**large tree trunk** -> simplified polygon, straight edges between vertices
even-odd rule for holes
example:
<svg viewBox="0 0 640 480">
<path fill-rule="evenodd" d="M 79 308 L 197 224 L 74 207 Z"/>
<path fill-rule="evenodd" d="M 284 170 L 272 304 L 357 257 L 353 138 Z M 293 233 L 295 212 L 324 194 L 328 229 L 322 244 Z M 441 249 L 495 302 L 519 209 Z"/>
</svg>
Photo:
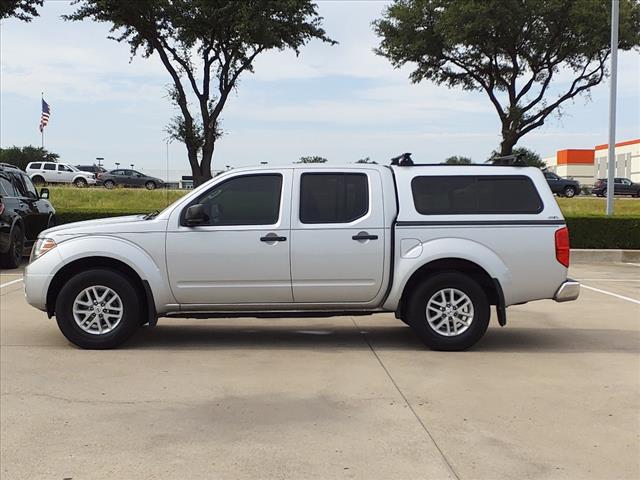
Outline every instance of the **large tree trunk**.
<svg viewBox="0 0 640 480">
<path fill-rule="evenodd" d="M 515 132 L 511 130 L 508 130 L 503 128 L 502 133 L 502 140 L 500 144 L 500 156 L 507 156 L 513 154 L 513 148 L 516 144 L 519 138 Z"/>
</svg>

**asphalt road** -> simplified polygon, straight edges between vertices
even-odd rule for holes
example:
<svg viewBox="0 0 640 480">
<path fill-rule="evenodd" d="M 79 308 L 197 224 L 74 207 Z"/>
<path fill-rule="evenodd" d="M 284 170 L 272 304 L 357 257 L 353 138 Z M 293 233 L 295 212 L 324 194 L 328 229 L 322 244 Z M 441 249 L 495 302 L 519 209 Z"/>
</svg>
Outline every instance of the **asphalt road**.
<svg viewBox="0 0 640 480">
<path fill-rule="evenodd" d="M 470 352 L 454 353 L 426 351 L 407 327 L 389 315 L 311 319 L 161 320 L 156 329 L 144 328 L 122 349 L 110 351 L 82 351 L 66 343 L 53 321 L 25 304 L 19 272 L 0 272 L 1 478 L 12 479 L 361 478 L 429 478 L 496 479 L 501 478 L 640 479 L 640 265 L 575 265 L 571 273 L 586 285 L 578 302 L 562 304 L 546 301 L 508 308 L 508 327 L 492 326 L 481 343 Z"/>
</svg>

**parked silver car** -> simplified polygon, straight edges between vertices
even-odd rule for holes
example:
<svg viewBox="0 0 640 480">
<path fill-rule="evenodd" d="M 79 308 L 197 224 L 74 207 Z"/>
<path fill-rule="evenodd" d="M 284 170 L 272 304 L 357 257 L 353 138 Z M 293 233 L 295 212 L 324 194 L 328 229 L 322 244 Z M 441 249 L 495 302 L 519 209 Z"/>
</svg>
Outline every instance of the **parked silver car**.
<svg viewBox="0 0 640 480">
<path fill-rule="evenodd" d="M 55 317 L 64 336 L 83 348 L 109 348 L 119 346 L 143 323 L 156 324 L 158 317 L 173 316 L 336 315 L 391 312 L 408 324 L 430 348 L 460 351 L 473 345 L 485 334 L 490 318 L 490 306 L 495 304 L 498 323 L 505 325 L 507 306 L 540 299 L 573 300 L 579 295 L 579 283 L 568 279 L 569 239 L 563 216 L 540 169 L 527 167 L 461 166 L 294 165 L 277 168 L 270 167 L 235 169 L 218 176 L 156 214 L 96 220 L 49 229 L 40 236 L 24 276 L 27 302 Z"/>
</svg>

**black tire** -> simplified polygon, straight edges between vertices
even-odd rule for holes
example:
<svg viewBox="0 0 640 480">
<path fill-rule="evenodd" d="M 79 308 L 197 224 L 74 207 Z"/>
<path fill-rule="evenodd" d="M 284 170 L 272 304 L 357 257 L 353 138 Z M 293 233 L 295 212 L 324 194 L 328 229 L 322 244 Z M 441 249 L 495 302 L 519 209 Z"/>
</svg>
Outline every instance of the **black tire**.
<svg viewBox="0 0 640 480">
<path fill-rule="evenodd" d="M 0 255 L 0 266 L 9 269 L 16 269 L 20 264 L 23 253 L 25 240 L 23 231 L 19 225 L 15 225 L 12 230 L 10 236 L 10 242 L 8 250 L 5 254 Z"/>
<path fill-rule="evenodd" d="M 576 195 L 576 191 L 575 187 L 569 186 L 563 190 L 563 195 L 568 198 L 572 198 Z"/>
<path fill-rule="evenodd" d="M 111 180 L 106 180 L 103 185 L 104 185 L 105 188 L 109 189 L 113 189 L 115 186 L 115 182 Z"/>
<path fill-rule="evenodd" d="M 148 190 L 152 190 L 156 189 L 156 183 L 152 181 L 149 181 L 145 183 L 145 188 Z"/>
<path fill-rule="evenodd" d="M 487 330 L 490 318 L 490 307 L 485 293 L 481 286 L 468 276 L 455 271 L 448 271 L 433 275 L 415 287 L 409 300 L 407 311 L 407 322 L 422 341 L 429 347 L 435 350 L 456 351 L 468 349 L 478 342 Z M 469 299 L 473 307 L 473 315 L 467 329 L 458 335 L 447 336 L 435 330 L 427 320 L 427 305 L 430 299 L 439 292 L 450 288 L 455 289 L 465 294 Z"/>
<path fill-rule="evenodd" d="M 78 178 L 72 183 L 78 188 L 84 188 L 88 186 L 88 182 L 83 178 Z"/>
<path fill-rule="evenodd" d="M 119 346 L 127 340 L 140 326 L 140 307 L 142 303 L 139 291 L 127 276 L 115 270 L 99 268 L 81 272 L 72 277 L 62 288 L 58 295 L 55 306 L 55 311 L 57 323 L 61 331 L 68 340 L 79 347 L 87 349 L 111 349 Z M 84 331 L 76 322 L 73 315 L 73 306 L 76 298 L 82 291 L 91 286 L 100 286 L 107 287 L 115 292 L 120 298 L 122 306 L 122 318 L 110 332 L 102 334 L 94 334 Z"/>
<path fill-rule="evenodd" d="M 39 175 L 35 175 L 32 179 L 32 182 L 36 185 L 44 185 L 45 183 L 45 181 L 43 177 Z"/>
</svg>

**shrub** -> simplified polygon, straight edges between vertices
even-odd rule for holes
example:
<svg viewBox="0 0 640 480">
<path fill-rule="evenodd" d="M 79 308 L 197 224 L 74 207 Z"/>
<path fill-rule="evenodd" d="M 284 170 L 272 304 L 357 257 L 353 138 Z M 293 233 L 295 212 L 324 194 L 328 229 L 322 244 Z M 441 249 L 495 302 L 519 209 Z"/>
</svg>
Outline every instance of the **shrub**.
<svg viewBox="0 0 640 480">
<path fill-rule="evenodd" d="M 571 248 L 608 249 L 640 249 L 640 217 L 567 217 L 566 220 L 570 235 Z"/>
</svg>

